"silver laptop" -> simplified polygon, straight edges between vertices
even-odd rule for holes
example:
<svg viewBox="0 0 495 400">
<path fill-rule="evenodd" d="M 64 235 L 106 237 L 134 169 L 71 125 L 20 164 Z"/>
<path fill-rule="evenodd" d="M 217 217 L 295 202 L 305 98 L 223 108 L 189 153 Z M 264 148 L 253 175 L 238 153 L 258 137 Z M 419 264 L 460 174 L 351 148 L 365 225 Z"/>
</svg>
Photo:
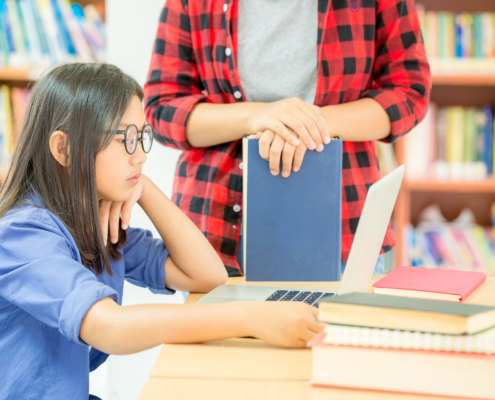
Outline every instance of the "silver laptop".
<svg viewBox="0 0 495 400">
<path fill-rule="evenodd" d="M 346 294 L 352 292 L 364 292 L 368 290 L 397 197 L 404 174 L 405 168 L 403 164 L 391 173 L 374 184 L 369 189 L 351 249 L 339 291 L 331 291 L 273 287 L 230 285 L 220 285 L 199 300 L 197 304 L 207 304 L 240 301 L 301 301 L 316 307 L 321 297 Z"/>
</svg>

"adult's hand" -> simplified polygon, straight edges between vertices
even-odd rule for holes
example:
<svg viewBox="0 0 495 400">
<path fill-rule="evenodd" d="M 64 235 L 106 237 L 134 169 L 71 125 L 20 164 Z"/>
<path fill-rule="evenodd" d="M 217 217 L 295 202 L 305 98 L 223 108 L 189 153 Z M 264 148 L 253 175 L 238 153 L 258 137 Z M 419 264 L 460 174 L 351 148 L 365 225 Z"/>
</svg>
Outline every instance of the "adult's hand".
<svg viewBox="0 0 495 400">
<path fill-rule="evenodd" d="M 144 191 L 145 183 L 148 178 L 143 175 L 141 175 L 138 182 L 135 187 L 130 198 L 125 201 L 119 202 L 108 200 L 99 200 L 99 214 L 102 233 L 105 245 L 107 244 L 107 238 L 110 237 L 111 243 L 117 243 L 119 235 L 119 227 L 120 217 L 122 220 L 122 230 L 127 230 L 131 215 L 131 211 L 133 207 L 139 199 Z"/>
<path fill-rule="evenodd" d="M 275 176 L 279 174 L 280 168 L 280 161 L 282 158 L 282 176 L 286 178 L 290 176 L 291 169 L 295 172 L 300 170 L 307 148 L 303 142 L 297 147 L 290 144 L 270 130 L 265 131 L 254 136 L 254 138 L 259 138 L 259 151 L 262 158 L 269 161 L 270 172 Z"/>
<path fill-rule="evenodd" d="M 253 132 L 262 132 L 269 130 L 293 146 L 299 146 L 300 142 L 304 143 L 310 150 L 322 151 L 325 144 L 330 143 L 330 138 L 327 131 L 326 122 L 322 115 L 319 107 L 314 105 L 309 104 L 297 98 L 292 98 L 264 104 L 249 118 L 249 122 L 250 127 Z"/>
</svg>

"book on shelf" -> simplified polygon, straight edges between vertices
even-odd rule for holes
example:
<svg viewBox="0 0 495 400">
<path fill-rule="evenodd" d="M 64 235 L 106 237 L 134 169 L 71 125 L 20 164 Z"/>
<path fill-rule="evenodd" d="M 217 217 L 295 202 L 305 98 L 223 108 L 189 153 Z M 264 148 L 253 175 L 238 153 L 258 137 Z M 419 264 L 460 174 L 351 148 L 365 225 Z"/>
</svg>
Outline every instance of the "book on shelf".
<svg viewBox="0 0 495 400">
<path fill-rule="evenodd" d="M 435 103 L 431 103 L 424 120 L 405 136 L 404 157 L 406 167 L 406 176 L 411 179 L 425 179 L 479 181 L 493 175 L 494 165 L 493 153 L 494 149 L 494 123 L 493 108 L 488 105 L 482 108 L 452 106 L 439 108 Z"/>
<path fill-rule="evenodd" d="M 486 274 L 479 272 L 442 269 L 436 269 L 417 267 L 408 267 L 404 266 L 396 269 L 372 285 L 374 293 L 388 295 L 460 302 L 464 300 L 478 287 L 486 280 Z"/>
<path fill-rule="evenodd" d="M 495 275 L 495 233 L 493 228 L 476 225 L 463 226 L 458 224 L 438 223 L 420 223 L 416 228 L 411 225 L 404 226 L 404 261 L 405 265 L 420 266 L 432 268 L 444 268 L 465 271 L 475 271 L 491 275 Z"/>
<path fill-rule="evenodd" d="M 98 14 L 92 5 L 87 5 L 84 9 L 76 3 L 71 4 L 69 0 L 0 0 L 0 68 L 20 69 L 25 68 L 43 69 L 53 64 L 78 61 L 104 61 L 105 38 L 104 26 Z"/>
<path fill-rule="evenodd" d="M 338 326 L 329 326 L 308 343 L 313 352 L 313 364 L 311 384 L 315 386 L 349 388 L 417 394 L 492 399 L 495 392 L 495 381 L 492 377 L 495 373 L 494 340 L 494 329 L 477 335 L 454 336 L 404 331 L 392 331 L 385 329 L 375 329 Z"/>
<path fill-rule="evenodd" d="M 371 327 L 391 329 L 409 330 L 447 334 L 462 334 L 466 333 L 473 334 L 495 326 L 495 307 L 451 302 L 446 301 L 432 300 L 356 292 L 334 297 L 325 297 L 319 303 L 318 320 L 332 324 Z"/>
<path fill-rule="evenodd" d="M 26 108 L 30 93 L 29 89 L 17 88 L 18 87 L 11 88 L 6 85 L 0 85 L 0 170 L 5 170 L 10 159 L 10 155 L 17 136 L 21 127 L 23 115 Z"/>
<path fill-rule="evenodd" d="M 433 74 L 495 74 L 495 13 L 489 12 L 478 12 L 474 13 L 462 12 L 434 11 L 426 11 L 422 4 L 418 4 L 418 10 L 426 52 Z"/>
</svg>

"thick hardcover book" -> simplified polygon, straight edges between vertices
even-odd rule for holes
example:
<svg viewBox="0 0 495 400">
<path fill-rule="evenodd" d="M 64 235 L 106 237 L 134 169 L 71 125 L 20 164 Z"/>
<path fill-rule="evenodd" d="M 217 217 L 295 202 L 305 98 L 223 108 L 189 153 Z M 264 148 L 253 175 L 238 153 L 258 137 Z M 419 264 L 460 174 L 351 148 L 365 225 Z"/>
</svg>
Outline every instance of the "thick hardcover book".
<svg viewBox="0 0 495 400">
<path fill-rule="evenodd" d="M 373 346 L 361 347 L 349 345 L 334 345 L 325 343 L 325 332 L 321 332 L 307 344 L 312 348 L 313 358 L 312 378 L 310 383 L 315 386 L 322 386 L 393 392 L 456 397 L 462 398 L 493 399 L 495 391 L 495 357 L 485 354 L 465 353 L 411 349 L 382 348 Z"/>
<path fill-rule="evenodd" d="M 342 140 L 333 138 L 321 153 L 307 150 L 300 171 L 291 173 L 290 177 L 274 176 L 270 173 L 268 162 L 259 156 L 259 139 L 243 139 L 243 224 L 244 270 L 247 281 L 339 281 L 341 274 L 341 214 Z"/>
<path fill-rule="evenodd" d="M 479 305 L 393 296 L 365 293 L 352 293 L 331 298 L 325 298 L 319 302 L 319 309 L 318 320 L 334 324 L 406 330 L 450 334 L 476 333 L 489 328 L 495 325 L 495 307 L 483 306 Z"/>
<path fill-rule="evenodd" d="M 375 293 L 380 294 L 430 299 L 435 300 L 462 301 L 486 280 L 486 274 L 481 272 L 426 268 L 414 267 L 400 267 L 372 285 Z"/>
</svg>

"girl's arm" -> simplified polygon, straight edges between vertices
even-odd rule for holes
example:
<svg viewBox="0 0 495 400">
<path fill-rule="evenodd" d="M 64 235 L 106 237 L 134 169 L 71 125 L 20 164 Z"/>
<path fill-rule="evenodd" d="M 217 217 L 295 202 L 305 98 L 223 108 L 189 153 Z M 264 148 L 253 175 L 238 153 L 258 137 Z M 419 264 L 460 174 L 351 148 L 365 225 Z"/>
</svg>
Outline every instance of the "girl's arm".
<svg viewBox="0 0 495 400">
<path fill-rule="evenodd" d="M 163 193 L 150 179 L 143 174 L 140 178 L 142 189 L 138 202 L 157 229 L 170 254 L 165 263 L 165 283 L 168 288 L 191 292 L 208 292 L 217 286 L 226 282 L 228 275 L 221 259 L 203 234 L 185 214 L 169 199 Z M 138 197 L 141 188 L 136 188 Z M 134 203 L 130 200 L 129 207 Z"/>
<path fill-rule="evenodd" d="M 316 321 L 317 309 L 303 303 L 289 302 L 244 302 L 203 305 L 142 305 L 121 307 L 108 297 L 95 303 L 82 321 L 79 337 L 86 343 L 108 354 L 130 354 L 148 349 L 163 343 L 193 343 L 237 337 L 256 337 L 275 345 L 290 347 L 304 347 L 311 338 L 323 329 L 325 325 Z"/>
</svg>

